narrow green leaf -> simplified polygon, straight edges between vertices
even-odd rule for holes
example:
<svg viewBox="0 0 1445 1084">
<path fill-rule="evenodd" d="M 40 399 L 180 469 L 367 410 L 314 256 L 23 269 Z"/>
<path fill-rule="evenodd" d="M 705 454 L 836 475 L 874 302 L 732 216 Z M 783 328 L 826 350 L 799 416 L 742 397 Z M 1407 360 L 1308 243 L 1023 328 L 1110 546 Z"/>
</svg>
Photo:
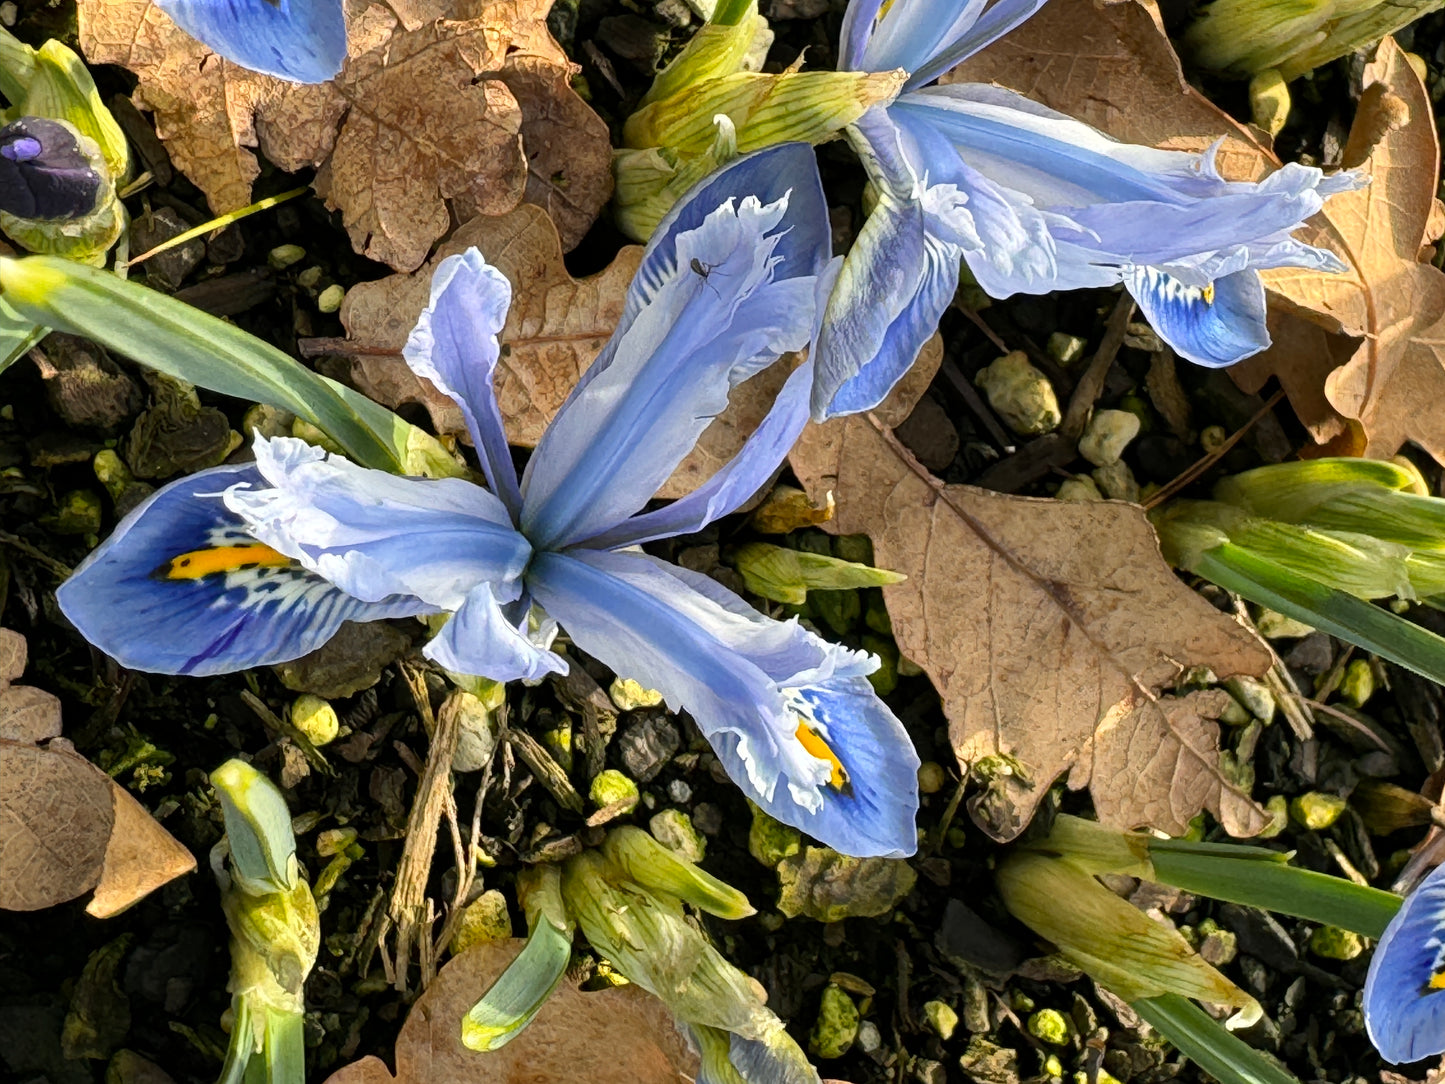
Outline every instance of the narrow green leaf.
<svg viewBox="0 0 1445 1084">
<path fill-rule="evenodd" d="M 232 997 L 232 1027 L 225 1058 L 217 1084 L 243 1084 L 248 1065 L 254 1052 L 254 1025 L 250 1000 L 243 993 Z"/>
<path fill-rule="evenodd" d="M 1202 552 L 1192 564 L 1191 571 L 1251 601 L 1294 618 L 1416 672 L 1436 682 L 1445 685 L 1445 638 L 1375 605 L 1282 568 L 1234 544 L 1226 542 Z"/>
<path fill-rule="evenodd" d="M 305 1084 L 304 1016 L 300 1013 L 280 1011 L 266 1008 L 265 1033 L 263 1049 L 263 1060 L 266 1084 Z"/>
<path fill-rule="evenodd" d="M 1221 1084 L 1300 1084 L 1297 1078 L 1231 1033 L 1189 1000 L 1174 994 L 1130 1001 L 1131 1007 L 1180 1051 Z"/>
<path fill-rule="evenodd" d="M 0 298 L 0 373 L 8 368 L 41 340 L 51 330 L 22 316 Z"/>
<path fill-rule="evenodd" d="M 531 1021 L 564 976 L 571 957 L 571 936 L 544 918 L 533 926 L 523 950 L 462 1020 L 462 1043 L 470 1049 L 478 1051 L 495 1050 L 509 1042 Z"/>
<path fill-rule="evenodd" d="M 1185 841 L 1151 840 L 1149 857 L 1158 880 L 1190 892 L 1285 914 L 1346 929 L 1378 940 L 1403 901 L 1395 894 L 1286 864 L 1278 854 L 1272 861 L 1256 856 L 1229 856 L 1197 849 Z"/>
<path fill-rule="evenodd" d="M 174 299 L 101 270 L 54 257 L 34 256 L 18 259 L 0 259 L 0 285 L 5 299 L 22 318 L 93 339 L 117 352 L 174 377 L 223 394 L 282 407 L 321 429 L 356 462 L 374 468 L 400 472 L 405 467 L 406 447 L 398 444 L 396 426 L 378 432 L 375 411 L 360 409 L 355 399 L 279 350 L 235 326 Z"/>
</svg>

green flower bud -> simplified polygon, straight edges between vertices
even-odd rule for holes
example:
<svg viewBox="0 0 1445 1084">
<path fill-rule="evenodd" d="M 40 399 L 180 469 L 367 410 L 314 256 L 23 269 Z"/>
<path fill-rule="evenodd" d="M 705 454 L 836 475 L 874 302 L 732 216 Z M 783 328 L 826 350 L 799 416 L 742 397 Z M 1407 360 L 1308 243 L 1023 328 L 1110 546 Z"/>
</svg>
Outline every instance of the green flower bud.
<svg viewBox="0 0 1445 1084">
<path fill-rule="evenodd" d="M 1440 0 L 1216 0 L 1204 8 L 1184 36 L 1184 50 L 1201 66 L 1240 77 L 1277 67 L 1285 80 L 1291 80 L 1319 66 L 1380 39 L 1441 6 Z"/>
</svg>

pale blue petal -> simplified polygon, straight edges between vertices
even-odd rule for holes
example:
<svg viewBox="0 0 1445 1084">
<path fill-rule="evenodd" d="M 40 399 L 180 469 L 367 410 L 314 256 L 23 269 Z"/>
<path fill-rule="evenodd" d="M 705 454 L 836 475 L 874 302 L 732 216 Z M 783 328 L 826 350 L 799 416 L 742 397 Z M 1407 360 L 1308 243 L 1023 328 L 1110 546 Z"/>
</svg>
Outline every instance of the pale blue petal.
<svg viewBox="0 0 1445 1084">
<path fill-rule="evenodd" d="M 566 674 L 568 664 L 555 653 L 532 642 L 526 633 L 530 604 L 516 603 L 504 608 L 497 600 L 489 583 L 481 583 L 471 591 L 464 603 L 423 650 L 423 654 L 449 671 L 488 678 L 494 681 L 537 680 L 549 673 Z"/>
<path fill-rule="evenodd" d="M 227 673 L 291 660 L 325 644 L 344 621 L 365 621 L 431 612 L 434 608 L 414 597 L 392 597 L 369 603 L 356 599 L 297 565 L 262 565 L 254 562 L 256 539 L 247 533 L 244 522 L 226 508 L 222 494 L 233 486 L 263 484 L 254 465 L 219 467 L 188 476 L 161 489 L 131 513 L 56 592 L 63 613 L 89 641 L 127 668 L 161 673 L 203 675 Z M 203 576 L 180 574 L 207 565 L 216 570 Z"/>
<path fill-rule="evenodd" d="M 1432 985 L 1445 971 L 1445 867 L 1436 867 L 1416 891 L 1406 898 L 1375 948 L 1364 987 L 1363 1008 L 1368 1036 L 1386 1061 L 1397 1064 L 1413 1062 L 1445 1052 L 1445 990 Z"/>
<path fill-rule="evenodd" d="M 696 228 L 676 233 L 671 270 L 651 286 L 646 304 L 612 342 L 606 369 L 594 369 L 564 405 L 540 441 L 524 475 L 522 527 L 537 548 L 557 549 L 612 528 L 645 504 L 672 473 L 713 419 L 726 408 L 731 388 L 789 351 L 802 349 L 809 341 L 814 323 L 816 272 L 801 274 L 777 253 L 785 242 L 796 252 L 793 231 L 812 237 L 816 244 L 803 250 L 807 269 L 815 266 L 830 244 L 826 220 L 802 223 L 791 212 L 787 195 L 768 205 L 747 194 L 714 208 Z"/>
<path fill-rule="evenodd" d="M 1048 0 L 996 0 L 993 4 L 966 32 L 950 40 L 935 52 L 927 63 L 917 67 L 905 88 L 913 89 L 933 81 L 1020 25 L 1041 9 Z"/>
<path fill-rule="evenodd" d="M 1274 244 L 1322 208 L 1325 196 L 1360 185 L 1363 179 L 1351 173 L 1327 178 L 1317 169 L 1290 163 L 1259 182 L 1228 182 L 1214 168 L 1215 149 L 1201 155 L 1122 144 L 1083 124 L 1000 88 L 967 84 L 931 89 L 901 97 L 888 111 L 920 147 L 934 183 L 950 180 L 971 193 L 976 183 L 955 173 L 958 160 L 1020 205 L 1026 201 L 1039 210 L 1059 217 L 1050 223 L 1050 233 L 1096 263 L 1166 264 L 1236 246 Z M 939 139 L 955 149 L 950 157 Z"/>
<path fill-rule="evenodd" d="M 626 294 L 624 310 L 614 334 L 574 388 L 563 407 L 583 394 L 590 382 L 608 368 L 619 343 L 638 316 L 677 273 L 680 266 L 676 249 L 679 234 L 698 229 L 710 214 L 728 200 L 751 194 L 764 204 L 787 199 L 786 233 L 774 242 L 774 255 L 780 259 L 774 273 L 780 278 L 823 274 L 831 253 L 831 230 L 815 152 L 809 144 L 795 142 L 780 144 L 736 158 L 716 170 L 674 204 L 652 234 Z"/>
<path fill-rule="evenodd" d="M 584 543 L 588 548 L 616 549 L 658 539 L 697 532 L 718 518 L 730 514 L 768 483 L 793 447 L 809 418 L 809 401 L 814 380 L 814 346 L 806 360 L 791 373 L 764 418 L 733 458 L 716 470 L 708 480 L 683 497 L 659 509 L 636 515 Z M 844 260 L 836 256 L 818 279 L 816 308 L 819 322 Z M 811 337 L 816 344 L 819 329 L 815 328 Z"/>
<path fill-rule="evenodd" d="M 874 29 L 874 25 L 884 0 L 850 0 L 845 11 L 840 31 L 837 65 L 839 71 L 854 71 L 863 70 L 865 51 Z"/>
<path fill-rule="evenodd" d="M 878 19 L 864 49 L 860 70 L 885 71 L 900 69 L 913 73 L 924 67 L 937 52 L 972 29 L 989 0 L 892 0 Z"/>
<path fill-rule="evenodd" d="M 809 419 L 808 403 L 813 383 L 813 368 L 810 360 L 790 374 L 768 414 L 732 460 L 722 466 L 702 485 L 664 507 L 629 518 L 613 528 L 585 541 L 587 548 L 614 549 L 700 531 L 711 522 L 732 512 L 767 483 L 791 450 Z"/>
<path fill-rule="evenodd" d="M 186 32 L 219 55 L 251 70 L 299 83 L 323 83 L 337 75 L 347 54 L 346 31 L 342 0 L 157 0 L 158 6 Z"/>
<path fill-rule="evenodd" d="M 829 300 L 816 347 L 817 367 L 810 409 L 815 420 L 867 410 L 879 404 L 913 364 L 956 292 L 963 249 L 930 233 L 930 220 L 921 201 L 900 201 L 884 192 L 847 256 L 837 284 Z"/>
<path fill-rule="evenodd" d="M 1266 300 L 1262 281 L 1254 270 L 1239 271 L 1216 280 L 1211 287 L 1191 286 L 1157 268 L 1137 268 L 1126 273 L 1123 280 L 1155 332 L 1183 357 L 1198 364 L 1216 368 L 1231 365 L 1266 349 L 1271 342 L 1266 323 Z"/>
<path fill-rule="evenodd" d="M 521 510 L 520 490 L 493 381 L 500 352 L 499 335 L 504 327 L 511 299 L 511 284 L 497 269 L 488 265 L 476 247 L 444 259 L 432 276 L 430 302 L 408 338 L 403 353 L 412 371 L 430 381 L 460 407 L 489 485 L 515 518 Z"/>
<path fill-rule="evenodd" d="M 917 756 L 901 724 L 875 695 L 865 675 L 878 665 L 876 658 L 826 643 L 794 622 L 782 623 L 764 617 L 711 580 L 639 554 L 575 550 L 537 555 L 528 574 L 528 586 L 578 646 L 623 675 L 662 692 L 672 710 L 688 710 L 734 780 L 766 811 L 845 854 L 905 856 L 916 850 Z M 808 750 L 799 736 L 804 723 L 831 750 L 839 764 Z"/>
<path fill-rule="evenodd" d="M 428 479 L 404 477 L 361 467 L 292 438 L 257 439 L 254 444 L 258 468 L 266 486 L 232 487 L 225 496 L 229 509 L 244 520 L 250 534 L 358 598 L 376 600 L 398 593 L 423 599 L 436 610 L 457 610 L 477 584 L 489 581 L 496 596 L 508 602 L 521 594 L 520 576 L 532 551 L 527 541 L 514 528 L 498 496 L 460 478 Z"/>
<path fill-rule="evenodd" d="M 911 73 L 905 89 L 921 88 L 1033 16 L 1047 0 L 996 0 L 990 7 L 987 0 L 893 0 L 880 19 L 876 17 L 881 5 L 874 0 L 853 0 L 845 16 L 840 41 L 839 70 L 887 71 L 901 68 Z"/>
</svg>

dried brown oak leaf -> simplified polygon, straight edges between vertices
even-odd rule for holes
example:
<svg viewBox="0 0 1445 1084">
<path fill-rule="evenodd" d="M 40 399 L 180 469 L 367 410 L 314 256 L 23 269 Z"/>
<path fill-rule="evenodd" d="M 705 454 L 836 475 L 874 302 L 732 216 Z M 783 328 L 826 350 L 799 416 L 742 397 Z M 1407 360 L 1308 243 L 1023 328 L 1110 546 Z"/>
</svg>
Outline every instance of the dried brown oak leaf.
<svg viewBox="0 0 1445 1084">
<path fill-rule="evenodd" d="M 1218 163 L 1223 174 L 1235 180 L 1256 179 L 1280 165 L 1260 132 L 1234 121 L 1188 85 L 1153 4 L 1144 0 L 1053 0 L 1027 22 L 959 67 L 943 81 L 995 82 L 1087 122 L 1123 141 L 1198 152 L 1223 138 Z M 1347 422 L 1325 396 L 1324 378 L 1356 349 L 1354 341 L 1305 321 L 1273 294 L 1269 324 L 1275 344 L 1270 350 L 1229 369 L 1232 377 L 1248 392 L 1257 392 L 1272 375 L 1278 378 L 1296 412 L 1317 442 L 1324 443 L 1344 433 Z M 1337 196 L 1329 204 L 1325 215 L 1349 196 Z"/>
<path fill-rule="evenodd" d="M 700 1067 L 672 1016 L 661 1002 L 635 985 L 584 994 L 571 981 L 561 983 L 528 1026 L 502 1048 L 483 1054 L 461 1046 L 461 1018 L 520 951 L 524 941 L 513 939 L 472 948 L 447 964 L 411 1009 L 395 1045 L 395 1077 L 380 1059 L 370 1055 L 333 1073 L 325 1084 L 465 1084 L 484 1080 L 491 1084 L 547 1084 L 559 1080 L 584 1080 L 591 1084 L 685 1084 L 695 1079 Z"/>
<path fill-rule="evenodd" d="M 930 475 L 894 437 L 888 426 L 901 419 L 874 414 L 809 427 L 791 455 L 792 467 L 816 501 L 829 489 L 836 495 L 837 517 L 830 529 L 872 537 L 876 565 L 906 573 L 908 580 L 882 589 L 900 651 L 928 672 L 942 698 L 954 748 L 964 770 L 1008 765 L 1006 795 L 992 789 L 970 805 L 974 818 L 994 839 L 1007 840 L 1021 832 L 1053 782 L 1067 772 L 1071 788 L 1089 787 L 1100 819 L 1121 828 L 1148 826 L 1178 834 L 1201 809 L 1208 809 L 1234 835 L 1252 835 L 1267 823 L 1262 812 L 1220 763 L 1217 698 L 1169 699 L 1159 692 L 1187 667 L 1203 664 L 1222 676 L 1265 673 L 1271 660 L 1263 644 L 1181 582 L 1160 555 L 1157 541 L 1141 507 L 1121 502 L 1071 502 L 1004 495 L 962 485 L 946 485 Z"/>
<path fill-rule="evenodd" d="M 1385 458 L 1411 440 L 1445 464 L 1445 274 L 1429 263 L 1441 226 L 1435 198 L 1440 152 L 1429 94 L 1393 39 L 1386 39 L 1364 72 L 1364 87 L 1342 162 L 1373 177 L 1369 188 L 1333 196 L 1322 214 L 1295 235 L 1303 241 L 1335 251 L 1350 267 L 1338 276 L 1287 268 L 1264 273 L 1277 304 L 1293 317 L 1323 327 L 1331 351 L 1309 350 L 1322 336 L 1307 324 L 1296 341 L 1287 338 L 1252 365 L 1263 369 L 1294 351 L 1293 367 L 1305 366 L 1332 406 L 1362 430 L 1364 454 Z"/>
<path fill-rule="evenodd" d="M 327 85 L 297 86 L 241 69 L 209 52 L 177 27 L 148 0 L 78 0 L 80 43 L 91 62 L 124 64 L 139 76 L 135 103 L 154 112 L 159 133 L 179 168 L 204 191 L 218 214 L 248 204 L 258 168 L 251 146 L 286 171 L 319 165 L 316 188 L 341 215 L 357 251 L 404 271 L 418 267 L 452 222 L 446 200 L 456 200 L 460 214 L 503 214 L 528 197 L 554 211 L 568 248 L 579 240 L 611 193 L 610 146 L 606 126 L 570 89 L 573 67 L 545 29 L 549 0 L 452 0 L 393 5 L 347 0 L 349 58 L 338 77 Z M 528 154 L 538 157 L 539 177 L 529 177 Z"/>
</svg>

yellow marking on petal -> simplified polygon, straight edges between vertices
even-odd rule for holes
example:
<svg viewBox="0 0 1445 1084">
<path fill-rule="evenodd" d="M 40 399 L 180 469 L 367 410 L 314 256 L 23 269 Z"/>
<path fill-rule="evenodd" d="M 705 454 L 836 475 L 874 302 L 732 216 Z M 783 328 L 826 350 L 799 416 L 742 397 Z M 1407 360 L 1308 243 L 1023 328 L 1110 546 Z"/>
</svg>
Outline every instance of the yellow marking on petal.
<svg viewBox="0 0 1445 1084">
<path fill-rule="evenodd" d="M 1445 989 L 1445 971 L 1432 973 L 1428 983 L 1428 988 L 1432 990 L 1438 990 Z"/>
<path fill-rule="evenodd" d="M 1202 288 L 1202 295 L 1203 299 L 1206 304 L 1213 304 L 1215 297 L 1215 287 L 1212 282 Z"/>
<path fill-rule="evenodd" d="M 157 579 L 178 580 L 193 580 L 216 574 L 257 567 L 284 567 L 293 564 L 292 559 L 261 543 L 211 547 L 180 554 L 156 569 L 154 574 Z"/>
<path fill-rule="evenodd" d="M 834 789 L 844 794 L 851 794 L 851 785 L 848 773 L 837 756 L 825 740 L 815 731 L 804 722 L 800 722 L 795 733 L 797 740 L 809 754 L 830 764 L 832 770 L 828 783 Z"/>
</svg>

